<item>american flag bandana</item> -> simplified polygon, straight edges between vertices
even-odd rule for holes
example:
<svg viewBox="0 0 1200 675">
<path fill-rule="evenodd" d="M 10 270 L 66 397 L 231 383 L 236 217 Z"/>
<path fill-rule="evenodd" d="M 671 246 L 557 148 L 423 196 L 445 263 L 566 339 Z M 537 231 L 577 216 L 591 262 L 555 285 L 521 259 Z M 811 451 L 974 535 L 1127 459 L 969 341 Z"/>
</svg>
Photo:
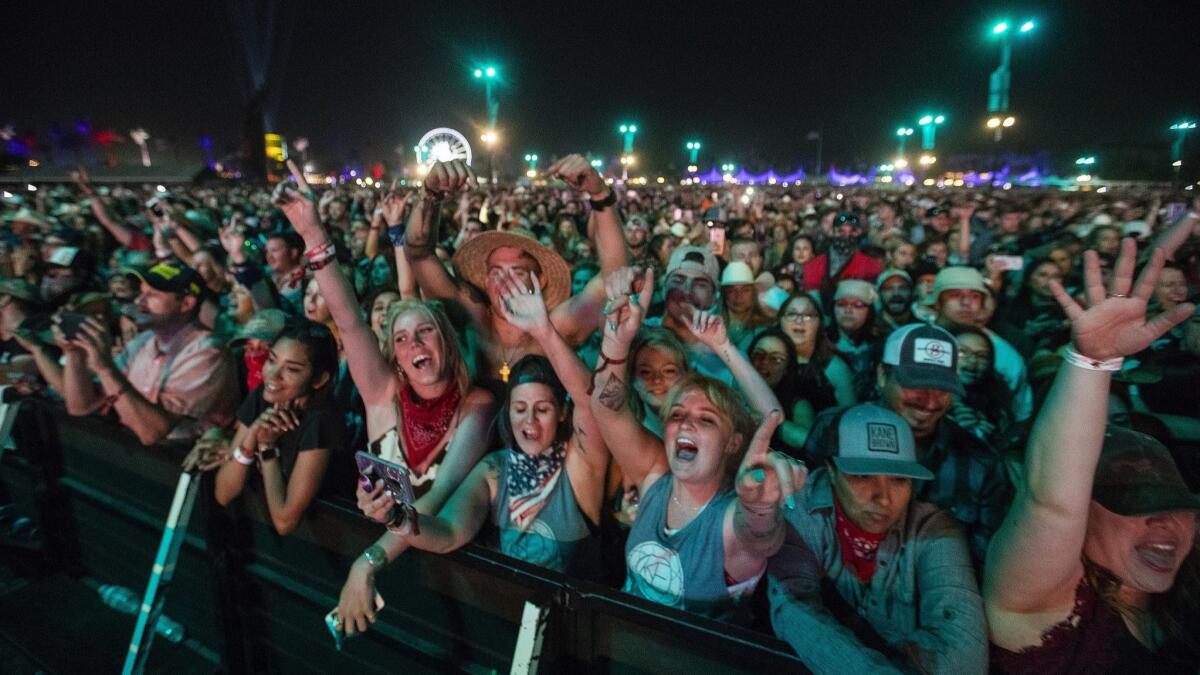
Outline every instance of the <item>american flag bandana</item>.
<svg viewBox="0 0 1200 675">
<path fill-rule="evenodd" d="M 508 494 L 510 522 L 523 533 L 536 519 L 562 473 L 562 468 L 565 456 L 565 445 L 560 443 L 552 447 L 549 452 L 534 456 L 515 448 L 509 449 L 509 461 L 506 476 Z"/>
</svg>

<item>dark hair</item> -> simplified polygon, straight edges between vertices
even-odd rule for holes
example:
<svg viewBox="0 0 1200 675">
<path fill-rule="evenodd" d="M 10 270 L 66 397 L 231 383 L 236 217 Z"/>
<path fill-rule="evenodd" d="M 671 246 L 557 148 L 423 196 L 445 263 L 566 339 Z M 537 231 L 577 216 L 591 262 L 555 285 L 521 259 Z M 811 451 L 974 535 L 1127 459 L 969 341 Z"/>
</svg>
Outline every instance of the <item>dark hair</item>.
<svg viewBox="0 0 1200 675">
<path fill-rule="evenodd" d="M 746 350 L 746 354 L 752 357 L 753 353 L 759 342 L 768 338 L 779 339 L 784 346 L 787 360 L 785 372 L 778 383 L 772 388 L 784 409 L 785 415 L 789 415 L 796 399 L 800 394 L 796 380 L 799 369 L 794 343 L 778 326 L 771 326 L 753 337 Z"/>
<path fill-rule="evenodd" d="M 312 367 L 312 380 L 316 379 L 322 374 L 329 374 L 329 380 L 322 390 L 326 392 L 331 390 L 338 371 L 338 350 L 336 341 L 330 329 L 323 324 L 303 318 L 293 318 L 286 323 L 283 329 L 272 342 L 272 346 L 285 339 L 293 340 L 304 347 Z"/>
<path fill-rule="evenodd" d="M 1011 403 L 1013 395 L 1006 382 L 1000 377 L 995 368 L 996 357 L 994 344 L 986 332 L 976 326 L 955 326 L 949 330 L 956 338 L 968 334 L 978 337 L 988 344 L 989 354 L 986 373 L 980 381 L 968 387 L 964 385 L 964 402 L 970 407 L 986 414 L 992 422 L 996 422 L 1008 408 Z"/>
<path fill-rule="evenodd" d="M 544 384 L 549 387 L 560 409 L 566 413 L 558 425 L 554 443 L 565 443 L 571 436 L 572 425 L 570 421 L 571 411 L 571 403 L 568 399 L 568 394 L 547 358 L 541 355 L 530 354 L 521 358 L 511 369 L 505 389 L 504 400 L 497 419 L 498 429 L 501 439 L 508 448 L 516 448 L 516 444 L 509 414 L 512 392 L 518 385 L 532 383 Z"/>
<path fill-rule="evenodd" d="M 290 249 L 298 250 L 302 251 L 305 247 L 304 243 L 300 236 L 293 231 L 287 230 L 276 230 L 266 235 L 266 240 L 277 239 L 283 240 L 286 246 Z"/>
<path fill-rule="evenodd" d="M 826 333 L 826 319 L 819 301 L 803 291 L 797 291 L 780 306 L 779 321 L 783 321 L 783 316 L 790 304 L 801 299 L 810 302 L 816 310 L 818 317 L 818 324 L 816 328 L 817 335 L 814 350 L 809 360 L 813 364 L 822 369 L 827 366 L 835 354 L 833 346 Z M 789 336 L 788 341 L 792 342 Z"/>
</svg>

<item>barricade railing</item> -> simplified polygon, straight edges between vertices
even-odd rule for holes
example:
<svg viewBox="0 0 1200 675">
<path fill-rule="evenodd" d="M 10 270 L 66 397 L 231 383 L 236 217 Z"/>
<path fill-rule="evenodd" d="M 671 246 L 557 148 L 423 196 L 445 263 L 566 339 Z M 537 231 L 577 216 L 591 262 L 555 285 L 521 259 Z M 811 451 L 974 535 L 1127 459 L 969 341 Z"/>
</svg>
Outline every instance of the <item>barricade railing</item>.
<svg viewBox="0 0 1200 675">
<path fill-rule="evenodd" d="M 245 497 L 226 509 L 215 505 L 210 474 L 202 481 L 162 611 L 185 626 L 188 636 L 220 655 L 226 672 L 389 672 L 455 669 L 467 672 L 725 672 L 804 671 L 786 644 L 773 637 L 646 602 L 602 585 L 581 581 L 513 559 L 474 543 L 446 556 L 409 550 L 378 576 L 378 587 L 387 604 L 367 634 L 347 641 L 338 652 L 322 618 L 335 605 L 351 561 L 380 534 L 380 528 L 361 517 L 349 502 L 317 499 L 299 527 L 286 537 L 276 535 L 255 481 L 249 481 Z M 55 512 L 42 514 L 43 533 L 55 564 L 105 583 L 121 584 L 143 593 L 179 479 L 183 449 L 141 446 L 131 434 L 109 420 L 68 417 L 60 405 L 38 400 L 25 403 L 21 414 L 38 417 L 5 463 L 22 462 L 46 468 L 36 473 L 57 495 Z M 123 656 L 128 642 L 113 648 Z M 17 479 L 6 470 L 4 480 Z"/>
</svg>

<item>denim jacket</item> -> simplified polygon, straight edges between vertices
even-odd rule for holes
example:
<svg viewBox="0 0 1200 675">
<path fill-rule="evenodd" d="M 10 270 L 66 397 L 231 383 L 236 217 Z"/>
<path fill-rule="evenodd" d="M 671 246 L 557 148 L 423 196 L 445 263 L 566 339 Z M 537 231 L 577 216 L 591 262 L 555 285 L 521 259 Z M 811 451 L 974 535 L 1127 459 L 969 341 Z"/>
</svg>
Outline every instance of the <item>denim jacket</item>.
<svg viewBox="0 0 1200 675">
<path fill-rule="evenodd" d="M 947 514 L 928 503 L 912 501 L 898 523 L 889 530 L 877 553 L 877 569 L 869 584 L 864 584 L 843 562 L 836 534 L 831 480 L 827 469 L 815 470 L 799 495 L 796 509 L 784 513 L 790 525 L 785 545 L 770 561 L 768 569 L 772 624 L 777 635 L 789 643 L 813 673 L 881 672 L 986 673 L 988 645 L 984 611 L 966 541 L 956 523 Z M 839 604 L 845 609 L 844 621 L 834 616 Z M 831 601 L 827 604 L 822 597 L 822 585 Z"/>
</svg>

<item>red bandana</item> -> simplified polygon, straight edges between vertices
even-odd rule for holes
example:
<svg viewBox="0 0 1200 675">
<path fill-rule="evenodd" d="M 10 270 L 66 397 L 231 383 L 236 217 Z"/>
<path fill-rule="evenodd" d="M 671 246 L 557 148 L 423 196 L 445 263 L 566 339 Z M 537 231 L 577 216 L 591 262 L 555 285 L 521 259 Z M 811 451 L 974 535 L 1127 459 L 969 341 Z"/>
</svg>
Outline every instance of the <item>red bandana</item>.
<svg viewBox="0 0 1200 675">
<path fill-rule="evenodd" d="M 458 388 L 452 385 L 445 393 L 435 399 L 427 400 L 420 400 L 410 386 L 404 386 L 401 390 L 401 429 L 408 466 L 415 472 L 417 467 L 421 465 L 437 447 L 447 431 L 458 409 L 461 396 Z"/>
<path fill-rule="evenodd" d="M 835 495 L 834 499 L 835 513 L 835 528 L 842 555 L 843 563 L 852 570 L 862 582 L 869 583 L 876 570 L 876 554 L 881 543 L 886 536 L 886 532 L 877 534 L 867 532 L 856 525 L 847 517 Z"/>
</svg>

